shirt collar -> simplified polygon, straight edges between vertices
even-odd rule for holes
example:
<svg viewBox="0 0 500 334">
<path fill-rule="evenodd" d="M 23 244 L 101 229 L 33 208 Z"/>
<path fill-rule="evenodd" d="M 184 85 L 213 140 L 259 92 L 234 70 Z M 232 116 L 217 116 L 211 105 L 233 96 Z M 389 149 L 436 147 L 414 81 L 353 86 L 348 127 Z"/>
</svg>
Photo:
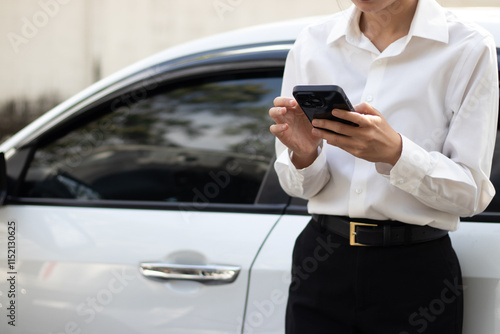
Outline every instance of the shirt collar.
<svg viewBox="0 0 500 334">
<path fill-rule="evenodd" d="M 333 27 L 327 39 L 327 45 L 335 42 L 344 36 L 349 36 L 348 40 L 354 35 L 358 36 L 355 38 L 358 39 L 361 33 L 359 28 L 359 24 L 360 12 L 353 4 L 349 9 L 339 13 L 340 18 L 338 21 Z"/>
<path fill-rule="evenodd" d="M 419 0 L 415 14 L 410 29 L 408 36 L 408 40 L 415 36 L 445 43 L 448 43 L 449 37 L 449 33 L 447 24 L 446 11 L 434 0 Z M 348 42 L 356 44 L 361 40 L 362 33 L 359 28 L 359 23 L 361 12 L 354 4 L 349 9 L 338 14 L 343 17 L 334 26 L 327 39 L 327 44 L 333 43 L 345 36 Z"/>
</svg>

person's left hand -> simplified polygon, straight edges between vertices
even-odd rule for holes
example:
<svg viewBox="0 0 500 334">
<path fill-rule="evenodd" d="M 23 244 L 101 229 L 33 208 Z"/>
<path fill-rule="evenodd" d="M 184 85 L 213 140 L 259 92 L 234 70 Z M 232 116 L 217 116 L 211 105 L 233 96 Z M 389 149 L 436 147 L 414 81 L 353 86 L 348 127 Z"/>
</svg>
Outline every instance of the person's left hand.
<svg viewBox="0 0 500 334">
<path fill-rule="evenodd" d="M 356 112 L 335 109 L 331 112 L 336 117 L 356 123 L 359 127 L 349 125 L 334 121 L 322 119 L 317 119 L 313 120 L 313 134 L 326 140 L 328 144 L 338 147 L 351 154 L 356 157 L 373 162 L 382 162 L 395 165 L 401 156 L 402 146 L 402 140 L 400 135 L 394 130 L 380 113 L 370 105 L 365 102 L 354 107 Z M 337 133 L 332 133 L 318 128 L 328 129 Z"/>
</svg>

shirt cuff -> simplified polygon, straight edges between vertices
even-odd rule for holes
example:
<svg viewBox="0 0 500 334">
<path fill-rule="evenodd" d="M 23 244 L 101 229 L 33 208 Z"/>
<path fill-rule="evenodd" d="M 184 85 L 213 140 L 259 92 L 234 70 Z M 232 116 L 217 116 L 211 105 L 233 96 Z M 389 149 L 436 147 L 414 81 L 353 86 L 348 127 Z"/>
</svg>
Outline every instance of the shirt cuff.
<svg viewBox="0 0 500 334">
<path fill-rule="evenodd" d="M 318 147 L 318 156 L 313 163 L 309 166 L 301 169 L 297 169 L 294 165 L 291 160 L 294 153 L 288 149 L 285 149 L 278 157 L 276 161 L 276 165 L 287 166 L 288 172 L 288 185 L 292 188 L 294 193 L 299 194 L 304 194 L 304 180 L 311 179 L 311 183 L 317 182 L 317 177 L 325 167 L 327 163 L 326 155 L 323 148 L 323 141 Z"/>
<path fill-rule="evenodd" d="M 290 169 L 293 173 L 297 173 L 297 175 L 306 175 L 313 174 L 323 167 L 326 162 L 326 155 L 323 149 L 323 142 L 318 147 L 318 156 L 313 163 L 309 166 L 301 169 L 297 169 L 294 165 L 291 160 L 294 152 L 288 149 L 284 150 L 281 155 L 277 158 L 277 162 L 283 164 L 288 165 Z"/>
<path fill-rule="evenodd" d="M 431 154 L 404 136 L 401 136 L 403 141 L 401 157 L 395 165 L 391 168 L 388 176 L 391 184 L 409 193 L 414 193 L 422 183 L 423 178 L 427 175 L 432 168 Z M 381 166 L 381 171 L 387 172 L 387 166 Z"/>
</svg>

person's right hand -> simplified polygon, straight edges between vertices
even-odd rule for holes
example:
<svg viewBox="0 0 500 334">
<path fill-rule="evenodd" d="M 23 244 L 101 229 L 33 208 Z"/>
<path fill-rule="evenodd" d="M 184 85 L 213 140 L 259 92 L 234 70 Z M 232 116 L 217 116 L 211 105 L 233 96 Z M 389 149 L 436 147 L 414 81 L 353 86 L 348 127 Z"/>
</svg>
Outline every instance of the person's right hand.
<svg viewBox="0 0 500 334">
<path fill-rule="evenodd" d="M 317 158 L 318 152 L 318 147 L 321 143 L 322 139 L 312 134 L 313 127 L 305 114 L 297 103 L 294 98 L 278 97 L 274 101 L 274 107 L 269 110 L 269 114 L 276 124 L 271 125 L 270 129 L 271 133 L 277 137 L 281 142 L 293 152 L 292 161 L 297 169 L 304 168 L 310 165 Z"/>
</svg>

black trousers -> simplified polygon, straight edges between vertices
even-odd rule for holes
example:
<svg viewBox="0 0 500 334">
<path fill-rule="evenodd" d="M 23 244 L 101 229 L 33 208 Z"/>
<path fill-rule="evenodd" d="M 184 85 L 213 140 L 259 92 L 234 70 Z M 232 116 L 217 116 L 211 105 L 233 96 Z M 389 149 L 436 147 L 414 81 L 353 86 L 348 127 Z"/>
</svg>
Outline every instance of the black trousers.
<svg viewBox="0 0 500 334">
<path fill-rule="evenodd" d="M 296 240 L 293 256 L 292 281 L 289 290 L 286 319 L 286 334 L 457 334 L 462 333 L 463 303 L 462 278 L 459 263 L 448 236 L 429 242 L 404 246 L 382 247 L 360 247 L 350 246 L 347 240 L 323 229 L 317 222 L 312 219 Z"/>
</svg>

